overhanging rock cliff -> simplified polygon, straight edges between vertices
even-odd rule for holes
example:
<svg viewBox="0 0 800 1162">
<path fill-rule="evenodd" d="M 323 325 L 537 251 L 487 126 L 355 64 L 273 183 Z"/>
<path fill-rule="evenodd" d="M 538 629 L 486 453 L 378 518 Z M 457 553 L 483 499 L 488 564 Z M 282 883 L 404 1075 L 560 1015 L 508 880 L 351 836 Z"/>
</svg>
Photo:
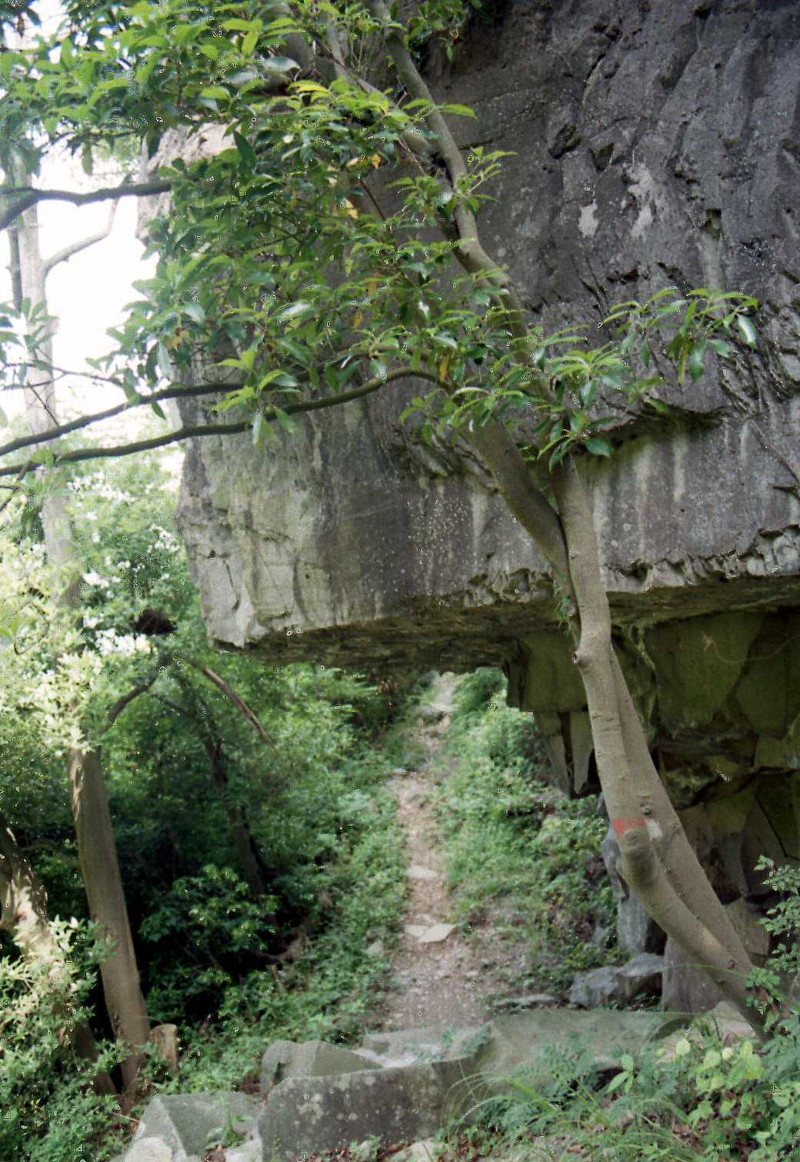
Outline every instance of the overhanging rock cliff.
<svg viewBox="0 0 800 1162">
<path fill-rule="evenodd" d="M 428 61 L 432 84 L 443 98 L 473 105 L 478 120 L 466 124 L 464 143 L 514 151 L 484 217 L 487 244 L 509 268 L 531 310 L 549 330 L 569 320 L 596 323 L 614 303 L 667 287 L 721 286 L 754 294 L 762 301 L 759 351 L 671 392 L 676 417 L 668 428 L 618 424 L 614 462 L 587 464 L 621 649 L 673 792 L 688 806 L 707 788 L 716 797 L 751 795 L 753 773 L 800 770 L 800 145 L 800 10 L 794 2 L 743 0 L 660 3 L 519 0 L 476 19 L 450 65 Z M 574 788 L 592 779 L 583 695 L 558 626 L 546 569 L 470 453 L 425 448 L 397 418 L 414 388 L 395 384 L 367 402 L 305 420 L 296 436 L 255 448 L 247 437 L 197 441 L 186 457 L 180 519 L 211 638 L 225 647 L 254 651 L 273 663 L 305 659 L 382 670 L 503 664 L 510 674 L 512 699 L 538 713 L 560 781 Z M 800 858 L 796 815 L 784 774 L 777 803 L 757 805 L 766 848 Z M 725 873 L 732 896 L 752 891 L 737 855 Z"/>
</svg>

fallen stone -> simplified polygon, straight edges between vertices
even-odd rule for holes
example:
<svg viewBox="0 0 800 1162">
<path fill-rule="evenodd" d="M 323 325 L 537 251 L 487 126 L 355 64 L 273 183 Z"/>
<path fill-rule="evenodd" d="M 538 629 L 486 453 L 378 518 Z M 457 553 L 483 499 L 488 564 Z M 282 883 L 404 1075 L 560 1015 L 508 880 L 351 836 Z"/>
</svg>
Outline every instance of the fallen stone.
<svg viewBox="0 0 800 1162">
<path fill-rule="evenodd" d="M 263 1162 L 273 1162 L 278 1159 L 294 1159 L 303 1154 L 338 1149 L 371 1137 L 387 1143 L 430 1138 L 451 1115 L 447 1103 L 447 1088 L 434 1065 L 415 1064 L 376 1070 L 361 1070 L 334 1077 L 296 1077 L 281 1082 L 270 1094 L 258 1123 L 263 1145 Z"/>
<path fill-rule="evenodd" d="M 226 1150 L 225 1157 L 225 1162 L 262 1162 L 263 1151 L 260 1138 L 253 1138 L 237 1147 L 230 1147 Z"/>
<path fill-rule="evenodd" d="M 136 1140 L 123 1157 L 124 1162 L 173 1162 L 174 1157 L 173 1150 L 161 1138 L 149 1136 Z"/>
<path fill-rule="evenodd" d="M 753 1028 L 730 1002 L 722 1001 L 706 1014 L 704 1019 L 709 1022 L 723 1042 L 727 1043 L 741 1039 L 752 1039 L 755 1035 Z"/>
<path fill-rule="evenodd" d="M 569 1001 L 583 1008 L 593 1008 L 614 1002 L 627 1003 L 641 995 L 658 995 L 661 989 L 661 983 L 664 970 L 664 958 L 652 953 L 641 953 L 622 966 L 608 966 L 576 974 L 568 995 Z"/>
<path fill-rule="evenodd" d="M 300 1043 L 281 1040 L 270 1045 L 262 1057 L 260 1082 L 263 1093 L 267 1092 L 286 1079 L 302 1077 L 324 1077 L 350 1073 L 359 1070 L 370 1070 L 378 1068 L 373 1062 L 349 1049 L 317 1040 Z"/>
<path fill-rule="evenodd" d="M 435 1162 L 442 1157 L 445 1148 L 433 1139 L 422 1140 L 413 1143 L 393 1156 L 393 1162 Z"/>
<path fill-rule="evenodd" d="M 154 1098 L 143 1112 L 135 1139 L 125 1157 L 126 1162 L 174 1162 L 188 1162 L 187 1156 L 202 1156 L 210 1146 L 223 1139 L 228 1132 L 246 1135 L 254 1133 L 256 1113 L 259 1104 L 255 1098 L 239 1093 L 168 1094 Z M 147 1139 L 160 1141 L 162 1147 L 161 1152 L 138 1154 L 134 1153 Z"/>
<path fill-rule="evenodd" d="M 663 1022 L 663 1015 L 655 1012 L 602 1010 L 579 1011 L 560 1008 L 546 1008 L 497 1018 L 488 1025 L 489 1036 L 477 1056 L 475 1075 L 480 1075 L 483 1085 L 491 1092 L 502 1091 L 504 1081 L 517 1070 L 549 1072 L 548 1059 L 553 1051 L 579 1051 L 590 1058 L 598 1070 L 612 1068 L 618 1064 L 620 1055 L 625 1052 L 636 1052 L 645 1042 L 656 1037 Z"/>
<path fill-rule="evenodd" d="M 600 1007 L 620 998 L 622 991 L 616 971 L 613 966 L 605 966 L 576 974 L 568 993 L 569 1003 L 588 1009 Z"/>
<path fill-rule="evenodd" d="M 460 1060 L 476 1060 L 476 1055 L 489 1036 L 490 1025 L 455 1028 L 442 1025 L 380 1033 L 368 1034 L 357 1050 L 359 1055 L 384 1066 L 402 1065 L 423 1062 Z"/>
<path fill-rule="evenodd" d="M 407 876 L 412 879 L 427 881 L 437 880 L 437 873 L 431 869 L 417 864 L 411 864 L 407 870 Z"/>
<path fill-rule="evenodd" d="M 675 1056 L 676 1048 L 679 1042 L 687 1038 L 700 1046 L 704 1041 L 704 1030 L 708 1028 L 726 1045 L 738 1040 L 753 1040 L 756 1036 L 754 1029 L 729 1002 L 723 1001 L 698 1019 L 691 1026 L 674 1029 L 670 1028 L 669 1033 L 662 1041 L 658 1058 L 665 1061 L 670 1060 Z"/>
<path fill-rule="evenodd" d="M 617 973 L 625 988 L 626 999 L 631 1000 L 642 994 L 659 995 L 661 988 L 661 982 L 664 969 L 664 958 L 658 954 L 644 952 L 636 956 L 617 969 Z"/>
<path fill-rule="evenodd" d="M 456 929 L 456 924 L 436 923 L 431 925 L 422 925 L 408 924 L 404 926 L 405 932 L 414 938 L 421 944 L 443 943 Z"/>
</svg>

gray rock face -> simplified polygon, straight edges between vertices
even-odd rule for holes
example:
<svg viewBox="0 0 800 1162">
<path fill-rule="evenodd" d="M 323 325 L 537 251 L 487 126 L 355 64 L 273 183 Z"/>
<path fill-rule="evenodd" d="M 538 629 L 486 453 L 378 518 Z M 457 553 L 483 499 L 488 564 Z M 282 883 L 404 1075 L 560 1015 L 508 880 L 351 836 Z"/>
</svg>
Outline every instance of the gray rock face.
<svg viewBox="0 0 800 1162">
<path fill-rule="evenodd" d="M 273 1087 L 290 1078 L 301 1077 L 323 1077 L 377 1068 L 373 1062 L 343 1047 L 316 1040 L 302 1043 L 283 1041 L 273 1042 L 263 1055 L 260 1080 L 262 1091 L 269 1092 Z"/>
<path fill-rule="evenodd" d="M 625 665 L 663 753 L 665 774 L 688 802 L 719 777 L 748 777 L 755 769 L 800 767 L 800 614 L 800 318 L 798 237 L 800 10 L 790 3 L 656 4 L 515 0 L 495 13 L 490 37 L 479 23 L 465 37 L 452 65 L 431 63 L 432 83 L 441 97 L 474 105 L 478 120 L 460 123 L 465 140 L 513 151 L 484 216 L 486 244 L 509 266 L 528 306 L 548 331 L 571 319 L 594 323 L 618 300 L 646 296 L 666 285 L 736 287 L 763 301 L 759 352 L 708 370 L 700 382 L 667 389 L 677 417 L 670 430 L 619 420 L 620 451 L 613 461 L 586 464 Z M 546 569 L 470 451 L 424 448 L 397 419 L 415 385 L 395 384 L 367 401 L 305 420 L 296 436 L 256 449 L 247 436 L 197 441 L 187 454 L 179 518 L 210 634 L 222 646 L 256 652 L 271 662 L 307 660 L 381 668 L 507 666 L 514 701 L 538 713 L 561 785 L 574 789 L 591 777 L 583 695 L 555 620 Z M 196 418 L 197 403 L 187 403 L 186 421 Z"/>
<path fill-rule="evenodd" d="M 359 1071 L 332 1078 L 294 1078 L 282 1082 L 271 1094 L 259 1121 L 259 1128 L 264 1147 L 264 1162 L 277 1158 L 293 1159 L 307 1152 L 331 1150 L 376 1136 L 387 1142 L 402 1142 L 432 1136 L 445 1119 L 445 1092 L 434 1066 L 417 1064 L 374 1071 Z"/>
<path fill-rule="evenodd" d="M 191 1162 L 202 1157 L 211 1146 L 220 1142 L 224 1144 L 229 1135 L 244 1135 L 254 1128 L 255 1116 L 258 1104 L 254 1098 L 238 1093 L 191 1094 L 163 1095 L 152 1100 L 142 1115 L 135 1139 L 125 1157 L 125 1162 Z"/>
<path fill-rule="evenodd" d="M 796 183 L 800 18 L 795 4 L 755 2 L 701 6 L 690 0 L 645 7 L 631 0 L 608 7 L 594 0 L 562 6 L 515 0 L 487 34 L 479 24 L 432 83 L 443 97 L 472 103 L 479 117 L 463 131 L 491 147 L 513 150 L 483 225 L 488 245 L 510 268 L 532 310 L 548 330 L 570 319 L 597 321 L 611 303 L 674 284 L 736 287 L 758 295 L 765 302 L 762 351 L 733 370 L 711 369 L 700 383 L 673 389 L 672 398 L 684 421 L 668 433 L 634 431 L 614 465 L 591 465 L 598 529 L 604 545 L 608 582 L 620 620 L 665 617 L 761 603 L 796 603 L 800 592 L 800 503 L 797 495 L 800 365 Z M 187 460 L 181 518 L 211 635 L 221 643 L 260 651 L 271 660 L 316 659 L 344 663 L 473 665 L 507 660 L 527 628 L 553 621 L 540 559 L 489 488 L 479 465 L 465 452 L 449 455 L 424 449 L 400 430 L 397 415 L 413 387 L 394 386 L 362 406 L 308 421 L 278 448 L 253 449 L 246 436 L 197 444 Z"/>
</svg>

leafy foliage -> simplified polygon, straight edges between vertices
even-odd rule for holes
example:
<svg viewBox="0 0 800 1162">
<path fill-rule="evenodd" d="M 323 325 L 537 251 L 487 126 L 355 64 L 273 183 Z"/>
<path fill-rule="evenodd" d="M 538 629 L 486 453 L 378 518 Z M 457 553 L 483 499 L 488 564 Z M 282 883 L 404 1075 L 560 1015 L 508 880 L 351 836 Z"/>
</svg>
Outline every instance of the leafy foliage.
<svg viewBox="0 0 800 1162">
<path fill-rule="evenodd" d="M 447 873 L 459 914 L 467 920 L 490 916 L 501 937 L 517 941 L 522 931 L 528 944 L 529 971 L 541 983 L 558 988 L 568 985 L 574 971 L 607 962 L 613 921 L 613 900 L 598 852 L 606 824 L 597 816 L 595 800 L 569 801 L 558 797 L 540 776 L 545 760 L 533 718 L 504 706 L 504 679 L 497 671 L 482 669 L 461 681 L 445 761 L 453 767 L 439 789 L 439 809 L 447 838 Z"/>
<path fill-rule="evenodd" d="M 28 1162 L 63 1162 L 67 1158 L 80 1159 L 89 1154 L 101 1162 L 111 1154 L 109 1131 L 112 1126 L 116 1104 L 112 1098 L 95 1095 L 91 1084 L 98 1069 L 110 1069 L 120 1057 L 114 1046 L 104 1045 L 96 1062 L 79 1057 L 68 1038 L 75 1022 L 88 1017 L 87 998 L 93 983 L 99 952 L 90 930 L 83 926 L 56 921 L 50 925 L 54 936 L 64 953 L 67 973 L 52 975 L 46 962 L 34 966 L 18 959 L 0 956 L 0 1028 L 2 1035 L 0 1061 L 0 1155 Z"/>
</svg>

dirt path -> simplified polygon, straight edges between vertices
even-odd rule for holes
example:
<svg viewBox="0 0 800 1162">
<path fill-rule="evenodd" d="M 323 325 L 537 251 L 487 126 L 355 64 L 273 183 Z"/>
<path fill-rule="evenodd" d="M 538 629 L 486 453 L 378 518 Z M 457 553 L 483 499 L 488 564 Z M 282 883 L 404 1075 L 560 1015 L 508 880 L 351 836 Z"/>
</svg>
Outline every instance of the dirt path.
<svg viewBox="0 0 800 1162">
<path fill-rule="evenodd" d="M 437 676 L 428 702 L 422 709 L 414 735 L 423 745 L 427 755 L 417 769 L 395 777 L 392 785 L 397 796 L 400 821 L 406 832 L 409 890 L 402 940 L 393 960 L 392 973 L 396 988 L 388 995 L 381 1027 L 387 1030 L 433 1025 L 470 1026 L 487 1020 L 487 984 L 479 957 L 452 923 L 435 820 L 430 802 L 434 784 L 431 774 L 448 725 L 455 683 L 454 674 Z"/>
</svg>

